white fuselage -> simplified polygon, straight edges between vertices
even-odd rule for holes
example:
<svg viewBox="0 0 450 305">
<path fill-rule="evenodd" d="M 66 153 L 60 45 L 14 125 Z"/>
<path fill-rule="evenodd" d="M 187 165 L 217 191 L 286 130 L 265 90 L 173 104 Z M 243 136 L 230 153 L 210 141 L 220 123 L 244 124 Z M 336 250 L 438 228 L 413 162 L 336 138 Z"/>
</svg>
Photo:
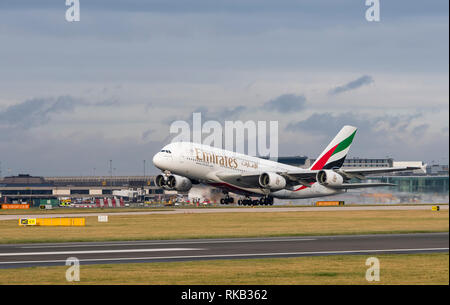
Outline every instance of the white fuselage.
<svg viewBox="0 0 450 305">
<path fill-rule="evenodd" d="M 163 171 L 167 171 L 173 174 L 186 177 L 191 179 L 236 193 L 261 196 L 269 195 L 274 197 L 283 199 L 292 198 L 307 198 L 334 195 L 343 192 L 335 189 L 328 188 L 318 183 L 312 183 L 309 188 L 300 184 L 291 188 L 273 191 L 269 191 L 258 186 L 246 188 L 228 183 L 219 178 L 218 174 L 228 173 L 235 174 L 298 171 L 302 171 L 300 168 L 268 160 L 246 155 L 209 146 L 195 143 L 183 142 L 167 144 L 163 149 L 154 156 L 153 161 L 154 165 Z"/>
</svg>

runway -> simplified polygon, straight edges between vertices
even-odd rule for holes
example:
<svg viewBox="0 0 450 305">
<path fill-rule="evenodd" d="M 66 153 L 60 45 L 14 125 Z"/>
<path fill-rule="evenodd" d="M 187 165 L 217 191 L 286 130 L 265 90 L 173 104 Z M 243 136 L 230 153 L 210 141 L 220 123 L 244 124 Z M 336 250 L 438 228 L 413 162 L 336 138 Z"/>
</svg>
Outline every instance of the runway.
<svg viewBox="0 0 450 305">
<path fill-rule="evenodd" d="M 0 245 L 0 268 L 15 268 L 37 266 L 64 266 L 66 261 L 70 257 L 76 257 L 82 265 L 95 264 L 166 262 L 223 259 L 240 259 L 336 255 L 345 255 L 358 254 L 362 255 L 448 252 L 449 246 L 449 232 L 441 233 L 405 234 L 361 235 L 317 236 L 258 238 L 170 240 L 104 242 L 21 244 L 10 244 Z"/>
</svg>

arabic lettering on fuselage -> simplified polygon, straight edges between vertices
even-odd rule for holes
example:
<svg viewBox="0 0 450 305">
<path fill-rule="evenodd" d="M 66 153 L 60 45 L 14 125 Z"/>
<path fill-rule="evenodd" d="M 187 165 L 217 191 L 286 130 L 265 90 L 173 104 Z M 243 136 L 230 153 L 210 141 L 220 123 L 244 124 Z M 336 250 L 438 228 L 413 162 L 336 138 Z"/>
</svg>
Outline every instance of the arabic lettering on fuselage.
<svg viewBox="0 0 450 305">
<path fill-rule="evenodd" d="M 258 166 L 259 165 L 255 162 L 254 161 L 242 160 L 241 165 L 245 167 L 256 169 Z"/>
</svg>

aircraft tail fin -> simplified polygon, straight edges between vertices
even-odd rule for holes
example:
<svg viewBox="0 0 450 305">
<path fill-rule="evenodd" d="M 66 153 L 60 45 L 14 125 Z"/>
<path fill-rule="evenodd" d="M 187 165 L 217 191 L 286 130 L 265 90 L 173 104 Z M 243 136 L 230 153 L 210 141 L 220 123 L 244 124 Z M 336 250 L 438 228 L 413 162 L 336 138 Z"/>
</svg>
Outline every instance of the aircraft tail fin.
<svg viewBox="0 0 450 305">
<path fill-rule="evenodd" d="M 316 160 L 313 164 L 310 169 L 313 170 L 340 168 L 343 164 L 357 130 L 357 128 L 352 126 L 346 125 L 340 131 L 330 143 Z"/>
</svg>

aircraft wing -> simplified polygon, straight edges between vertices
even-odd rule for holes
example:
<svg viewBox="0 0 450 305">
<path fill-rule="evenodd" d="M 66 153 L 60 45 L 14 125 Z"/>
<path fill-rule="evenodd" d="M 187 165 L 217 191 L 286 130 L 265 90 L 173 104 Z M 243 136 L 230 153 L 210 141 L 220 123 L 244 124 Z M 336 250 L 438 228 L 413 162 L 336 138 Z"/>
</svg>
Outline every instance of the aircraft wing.
<svg viewBox="0 0 450 305">
<path fill-rule="evenodd" d="M 238 174 L 234 173 L 223 172 L 216 174 L 218 178 L 227 183 L 237 186 L 245 188 L 260 188 L 259 180 L 260 176 L 263 172 L 254 172 Z M 282 176 L 286 179 L 288 185 L 296 185 L 301 184 L 310 187 L 310 185 L 316 181 L 316 175 L 318 171 L 311 171 L 304 173 L 292 173 L 280 172 L 276 173 Z"/>
<path fill-rule="evenodd" d="M 216 176 L 220 178 L 223 181 L 227 183 L 245 188 L 252 188 L 259 187 L 259 177 L 261 173 L 259 172 L 244 173 L 240 174 L 236 174 L 233 172 L 221 172 L 216 174 Z"/>
<path fill-rule="evenodd" d="M 335 172 L 343 176 L 345 181 L 355 178 L 362 180 L 367 175 L 372 175 L 402 171 L 409 171 L 418 169 L 422 169 L 419 167 L 393 167 L 389 168 L 377 168 L 343 169 L 336 169 Z M 259 188 L 259 178 L 262 172 L 253 172 L 238 174 L 231 172 L 223 172 L 215 174 L 223 181 L 234 185 L 246 188 Z M 312 183 L 316 182 L 317 173 L 321 170 L 310 170 L 306 169 L 304 170 L 281 172 L 275 172 L 286 179 L 288 185 L 298 185 L 300 184 L 309 187 Z M 386 183 L 344 183 L 341 185 L 331 187 L 338 189 L 348 189 L 370 187 L 393 186 L 395 184 Z"/>
<path fill-rule="evenodd" d="M 379 174 L 395 172 L 400 171 L 409 171 L 413 170 L 422 169 L 419 167 L 392 167 L 388 168 L 366 168 L 344 169 L 339 169 L 333 170 L 340 174 L 345 178 L 349 180 L 353 178 L 364 179 L 366 175 L 375 175 Z M 321 170 L 302 170 L 304 171 L 282 172 L 277 173 L 294 182 L 300 180 L 307 182 L 315 182 L 317 173 Z"/>
<path fill-rule="evenodd" d="M 335 189 L 355 189 L 359 188 L 376 187 L 392 186 L 396 186 L 396 184 L 386 183 L 343 183 L 345 184 L 334 186 L 327 186 L 327 187 Z"/>
<path fill-rule="evenodd" d="M 394 172 L 401 171 L 410 171 L 419 169 L 423 169 L 420 167 L 391 167 L 389 168 L 366 168 L 344 169 L 340 169 L 336 171 L 338 173 L 349 179 L 353 178 L 364 179 L 366 175 L 374 175 Z"/>
</svg>

